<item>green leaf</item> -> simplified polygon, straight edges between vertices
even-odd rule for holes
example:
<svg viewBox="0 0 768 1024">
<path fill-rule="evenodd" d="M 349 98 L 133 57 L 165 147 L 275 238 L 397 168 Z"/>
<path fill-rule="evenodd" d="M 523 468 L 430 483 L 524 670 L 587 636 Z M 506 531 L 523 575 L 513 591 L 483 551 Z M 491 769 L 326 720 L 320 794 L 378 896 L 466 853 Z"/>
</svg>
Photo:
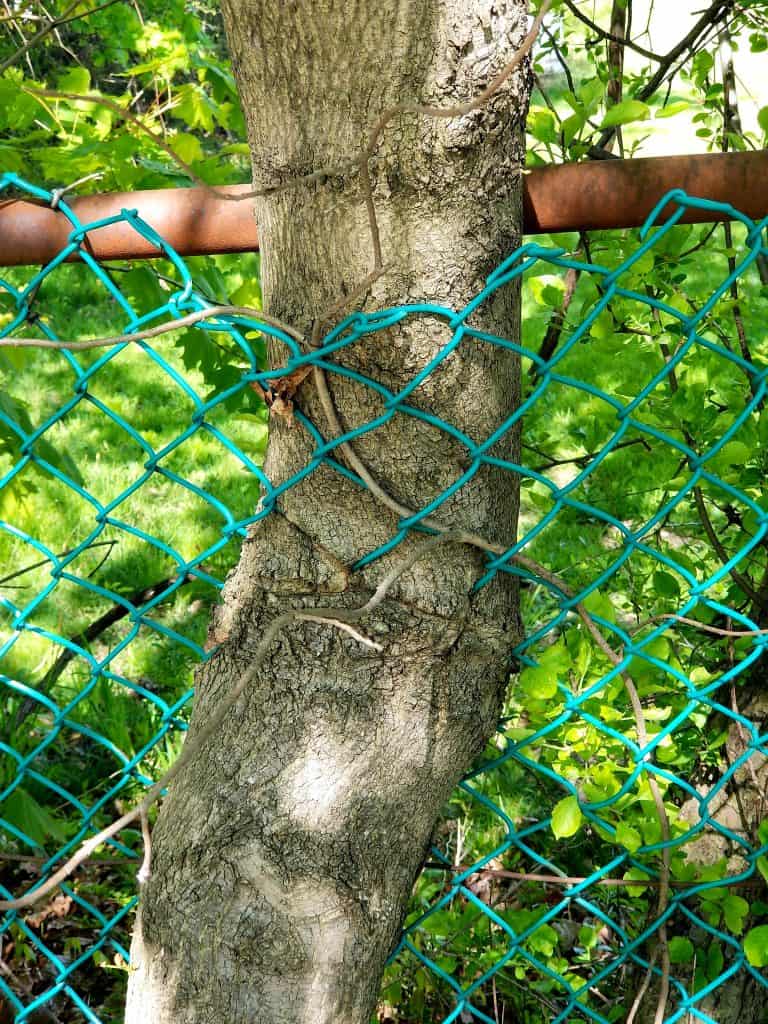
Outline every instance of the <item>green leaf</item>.
<svg viewBox="0 0 768 1024">
<path fill-rule="evenodd" d="M 539 666 L 534 668 L 526 668 L 521 674 L 520 681 L 522 687 L 531 698 L 544 700 L 553 697 L 557 691 L 557 673 L 548 667 Z"/>
<path fill-rule="evenodd" d="M 578 89 L 578 99 L 585 112 L 590 116 L 596 112 L 602 103 L 605 95 L 605 87 L 603 81 L 597 76 L 586 80 Z"/>
<path fill-rule="evenodd" d="M 559 801 L 555 806 L 552 813 L 551 826 L 554 835 L 558 838 L 565 838 L 575 835 L 582 823 L 583 817 L 577 798 L 573 795 Z"/>
<path fill-rule="evenodd" d="M 634 853 L 642 844 L 642 838 L 639 832 L 635 829 L 621 821 L 616 827 L 615 838 L 616 843 L 626 848 L 630 853 Z"/>
<path fill-rule="evenodd" d="M 548 957 L 552 955 L 557 947 L 559 938 L 558 933 L 550 926 L 545 924 L 538 928 L 530 937 L 528 941 L 528 945 L 531 950 L 536 953 L 540 953 Z"/>
<path fill-rule="evenodd" d="M 70 68 L 62 74 L 58 76 L 57 83 L 59 90 L 66 92 L 81 94 L 89 92 L 91 85 L 91 79 L 90 72 L 87 68 L 80 66 L 76 66 Z"/>
<path fill-rule="evenodd" d="M 642 882 L 647 881 L 649 877 L 647 873 L 638 868 L 633 867 L 624 873 L 623 878 L 626 880 Z M 635 886 L 626 886 L 627 894 L 634 898 L 641 896 L 647 889 L 647 885 L 640 884 Z"/>
<path fill-rule="evenodd" d="M 743 930 L 744 924 L 744 920 L 749 911 L 749 903 L 744 899 L 734 894 L 729 894 L 723 901 L 723 914 L 726 925 L 730 930 L 736 934 L 740 934 Z"/>
<path fill-rule="evenodd" d="M 712 942 L 707 953 L 707 961 L 706 972 L 708 980 L 713 981 L 721 974 L 724 964 L 724 957 L 721 945 L 716 942 Z"/>
<path fill-rule="evenodd" d="M 614 317 L 608 309 L 602 310 L 590 327 L 590 336 L 598 340 L 603 340 L 611 337 L 615 332 Z"/>
<path fill-rule="evenodd" d="M 758 123 L 763 132 L 768 135 L 768 106 L 763 106 L 758 112 L 757 117 Z"/>
<path fill-rule="evenodd" d="M 721 466 L 732 466 L 743 467 L 754 455 L 753 449 L 741 441 L 731 441 L 722 448 L 713 459 L 713 464 Z"/>
<path fill-rule="evenodd" d="M 626 124 L 631 122 L 647 120 L 650 116 L 650 108 L 647 104 L 637 100 L 629 99 L 612 106 L 608 111 L 602 123 L 601 128 Z"/>
<path fill-rule="evenodd" d="M 688 101 L 681 101 L 683 100 L 671 103 L 656 111 L 655 117 L 659 119 L 671 117 L 686 110 L 690 109 L 691 105 Z"/>
<path fill-rule="evenodd" d="M 183 161 L 190 165 L 203 158 L 203 152 L 201 144 L 197 137 L 188 133 L 180 132 L 173 136 L 171 143 L 174 150 Z"/>
<path fill-rule="evenodd" d="M 612 622 L 616 622 L 616 612 L 609 598 L 605 596 L 596 588 L 582 601 L 583 605 L 591 614 L 600 616 L 607 621 Z"/>
<path fill-rule="evenodd" d="M 177 102 L 174 108 L 174 114 L 184 120 L 190 128 L 200 128 L 209 133 L 213 128 L 216 108 L 202 88 L 190 83 L 179 88 L 177 92 Z"/>
<path fill-rule="evenodd" d="M 692 76 L 696 84 L 700 86 L 704 83 L 708 73 L 714 66 L 714 57 L 708 51 L 701 51 L 695 54 L 691 62 Z"/>
<path fill-rule="evenodd" d="M 669 941 L 668 945 L 669 959 L 672 964 L 677 964 L 690 963 L 694 955 L 694 946 L 690 939 L 684 937 L 676 936 Z"/>
<path fill-rule="evenodd" d="M 562 278 L 552 274 L 545 274 L 535 277 L 531 277 L 528 282 L 531 294 L 537 304 L 549 309 L 560 306 L 565 292 L 565 283 Z"/>
<path fill-rule="evenodd" d="M 743 945 L 745 954 L 749 963 L 753 966 L 758 968 L 768 966 L 768 925 L 763 925 L 752 929 L 745 936 Z"/>
<path fill-rule="evenodd" d="M 575 113 L 562 121 L 561 128 L 565 144 L 569 145 L 573 140 L 577 134 L 585 124 L 585 118 L 583 114 Z"/>
<path fill-rule="evenodd" d="M 59 822 L 26 790 L 18 786 L 4 802 L 4 817 L 37 845 L 41 847 L 52 839 L 62 843 L 66 838 L 66 833 Z"/>
<path fill-rule="evenodd" d="M 669 573 L 662 570 L 656 570 L 653 574 L 653 586 L 656 593 L 663 597 L 676 598 L 680 596 L 680 586 L 678 580 Z"/>
<path fill-rule="evenodd" d="M 527 128 L 533 137 L 539 141 L 546 143 L 557 143 L 556 121 L 552 112 L 545 108 L 543 109 L 539 108 L 530 112 L 528 117 Z"/>
</svg>

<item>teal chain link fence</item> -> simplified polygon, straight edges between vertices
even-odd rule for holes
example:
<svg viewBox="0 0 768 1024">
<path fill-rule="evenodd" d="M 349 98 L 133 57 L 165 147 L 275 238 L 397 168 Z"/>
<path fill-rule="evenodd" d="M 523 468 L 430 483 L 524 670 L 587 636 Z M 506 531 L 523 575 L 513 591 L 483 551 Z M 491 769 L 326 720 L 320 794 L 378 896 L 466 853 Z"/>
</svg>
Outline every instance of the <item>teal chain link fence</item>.
<svg viewBox="0 0 768 1024">
<path fill-rule="evenodd" d="M 405 522 L 387 545 L 362 560 L 369 563 L 401 542 L 488 461 L 520 476 L 523 494 L 521 539 L 489 562 L 480 587 L 501 571 L 521 577 L 527 630 L 503 721 L 484 761 L 464 780 L 448 808 L 384 982 L 380 1019 L 501 1022 L 622 1021 L 650 971 L 647 1003 L 669 982 L 665 1021 L 718 1021 L 718 994 L 737 983 L 756 1005 L 768 1006 L 768 901 L 760 887 L 768 869 L 765 811 L 768 700 L 760 700 L 759 664 L 768 625 L 765 396 L 768 373 L 763 228 L 734 210 L 674 191 L 660 202 L 643 230 L 610 242 L 597 235 L 580 252 L 528 243 L 508 257 L 470 306 L 458 311 L 427 303 L 349 316 L 309 354 L 279 329 L 261 320 L 216 315 L 163 338 L 85 351 L 0 349 L 0 610 L 0 894 L 9 899 L 42 883 L 82 842 L 135 800 L 175 757 L 187 722 L 193 664 L 212 656 L 204 648 L 205 618 L 249 524 L 270 513 L 284 491 L 322 463 L 364 485 L 335 455 L 339 445 L 377 427 L 381 419 L 329 440 L 297 410 L 296 420 L 315 440 L 315 453 L 301 474 L 274 488 L 261 469 L 267 415 L 251 385 L 277 375 L 262 368 L 266 335 L 286 346 L 286 372 L 311 362 L 379 391 L 388 417 L 406 413 L 450 431 L 468 450 L 467 474 Z M 129 830 L 37 907 L 0 918 L 0 1020 L 119 1021 L 140 836 Z M 118 217 L 165 251 L 161 271 L 99 266 L 88 253 L 87 236 L 113 221 L 82 225 L 63 199 L 57 206 L 73 225 L 69 244 L 49 266 L 0 278 L 0 336 L 74 337 L 79 324 L 92 333 L 135 332 L 212 306 L 189 267 L 131 210 Z M 519 352 L 527 389 L 520 410 L 480 444 L 407 403 L 410 394 L 457 347 L 479 341 Z M 334 358 L 359 340 L 415 315 L 447 323 L 452 341 L 396 395 Z M 473 329 L 472 312 L 488 295 L 524 279 L 524 332 L 522 345 Z M 679 224 L 691 206 L 733 218 L 731 239 Z M 502 463 L 490 454 L 496 440 L 523 420 L 523 464 Z M 53 195 L 6 173 L 0 192 L 54 203 Z"/>
</svg>

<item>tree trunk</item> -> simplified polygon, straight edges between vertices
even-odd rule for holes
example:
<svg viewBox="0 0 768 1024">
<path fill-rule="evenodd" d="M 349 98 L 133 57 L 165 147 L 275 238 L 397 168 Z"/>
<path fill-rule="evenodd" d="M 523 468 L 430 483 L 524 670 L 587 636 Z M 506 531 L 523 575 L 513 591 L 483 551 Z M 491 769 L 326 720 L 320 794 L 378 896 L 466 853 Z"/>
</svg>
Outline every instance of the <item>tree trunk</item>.
<svg viewBox="0 0 768 1024">
<path fill-rule="evenodd" d="M 216 738 L 182 771 L 163 804 L 154 834 L 152 879 L 142 888 L 126 1017 L 128 1024 L 368 1024 L 380 981 L 441 806 L 495 728 L 510 665 L 509 652 L 520 635 L 516 586 L 506 574 L 474 593 L 485 559 L 473 548 L 446 543 L 413 565 L 360 628 L 384 646 L 380 654 L 324 624 L 297 623 L 279 633 L 267 662 Z M 398 101 L 453 104 L 474 96 L 510 58 L 526 32 L 523 0 L 294 0 L 222 0 L 228 37 L 248 124 L 256 187 L 342 163 L 359 153 L 378 114 Z M 486 108 L 451 122 L 407 114 L 388 126 L 372 172 L 386 272 L 372 287 L 366 308 L 426 300 L 459 309 L 483 286 L 485 277 L 519 241 L 524 124 L 531 74 L 525 69 L 511 78 Z M 251 531 L 215 617 L 213 634 L 223 648 L 198 676 L 198 694 L 188 743 L 249 664 L 249 657 L 271 619 L 287 609 L 326 605 L 356 608 L 425 535 L 417 533 L 363 570 L 351 570 L 357 560 L 398 533 L 397 517 L 363 489 L 323 464 L 281 497 L 276 510 Z M 303 330 L 367 276 L 372 264 L 370 230 L 357 176 L 349 175 L 275 194 L 257 203 L 266 309 Z M 467 338 L 408 399 L 482 442 L 519 404 L 519 365 L 514 353 Z M 420 419 L 400 413 L 355 445 L 383 489 L 411 508 L 421 508 L 467 470 L 472 461 L 465 446 Z M 397 391 L 412 379 L 451 336 L 444 322 L 421 315 L 367 337 L 334 358 Z M 440 510 L 441 520 L 510 544 L 515 539 L 518 495 L 513 474 L 485 465 Z M 314 443 L 301 427 L 274 416 L 265 471 L 276 485 L 309 463 Z M 346 429 L 373 419 L 384 411 L 378 393 L 340 376 L 329 375 L 334 404 Z M 519 295 L 509 286 L 472 315 L 474 325 L 515 340 L 519 330 Z M 311 376 L 298 392 L 297 403 L 328 437 L 329 431 Z M 515 459 L 518 439 L 510 432 L 489 454 Z M 273 346 L 272 365 L 281 365 L 287 354 Z"/>
</svg>

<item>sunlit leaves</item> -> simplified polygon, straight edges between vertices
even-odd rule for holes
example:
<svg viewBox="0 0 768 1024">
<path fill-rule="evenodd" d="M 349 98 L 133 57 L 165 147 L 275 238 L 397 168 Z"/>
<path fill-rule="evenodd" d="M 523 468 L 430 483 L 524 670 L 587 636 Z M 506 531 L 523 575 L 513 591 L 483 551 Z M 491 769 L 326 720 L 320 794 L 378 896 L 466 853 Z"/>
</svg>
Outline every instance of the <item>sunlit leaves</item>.
<svg viewBox="0 0 768 1024">
<path fill-rule="evenodd" d="M 566 838 L 575 835 L 581 826 L 583 817 L 578 800 L 575 796 L 569 796 L 559 801 L 553 808 L 551 822 L 552 831 L 557 838 Z"/>
<path fill-rule="evenodd" d="M 616 126 L 646 120 L 650 117 L 650 107 L 641 101 L 629 99 L 612 106 L 607 112 L 602 121 L 602 127 Z"/>
<path fill-rule="evenodd" d="M 90 72 L 86 67 L 78 66 L 74 66 L 68 68 L 57 76 L 56 87 L 59 91 L 78 93 L 87 93 L 91 87 L 91 76 Z"/>
<path fill-rule="evenodd" d="M 13 170 L 53 188 L 98 171 L 101 190 L 146 188 L 185 183 L 189 180 L 181 166 L 140 127 L 136 119 L 178 153 L 179 159 L 212 185 L 247 179 L 247 153 L 231 150 L 220 158 L 214 156 L 223 145 L 241 143 L 245 127 L 220 32 L 211 34 L 194 0 L 190 5 L 179 0 L 160 6 L 150 0 L 142 5 L 141 21 L 135 10 L 119 3 L 71 25 L 72 47 L 61 51 L 52 35 L 29 54 L 33 65 L 21 63 L 0 77 L 0 128 L 14 141 L 5 154 L 5 141 L 0 134 L 4 169 Z M 45 98 L 23 91 L 25 87 L 51 89 L 69 94 L 69 98 Z M 105 105 L 77 96 L 102 97 L 126 111 L 125 116 Z M 0 31 L 0 58 L 16 45 Z M 82 57 L 76 64 L 71 58 L 73 49 Z"/>
<path fill-rule="evenodd" d="M 748 961 L 754 967 L 760 968 L 768 966 L 768 925 L 761 925 L 750 930 L 746 935 L 744 939 L 744 951 Z"/>
</svg>

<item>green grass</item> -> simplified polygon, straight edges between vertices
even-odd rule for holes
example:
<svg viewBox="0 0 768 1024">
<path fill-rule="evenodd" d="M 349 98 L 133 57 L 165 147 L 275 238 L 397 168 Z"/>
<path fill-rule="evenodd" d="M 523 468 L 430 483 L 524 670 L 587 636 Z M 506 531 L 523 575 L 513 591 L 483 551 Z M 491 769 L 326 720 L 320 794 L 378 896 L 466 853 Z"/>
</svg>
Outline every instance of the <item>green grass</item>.
<svg viewBox="0 0 768 1024">
<path fill-rule="evenodd" d="M 76 637 L 115 605 L 113 600 L 81 586 L 80 580 L 127 598 L 178 573 L 178 564 L 163 547 L 190 561 L 218 542 L 225 521 L 218 508 L 183 486 L 155 472 L 136 492 L 120 501 L 109 514 L 127 527 L 106 526 L 95 541 L 66 567 L 75 580 L 61 580 L 27 620 L 34 627 L 64 637 Z M 96 401 L 83 398 L 45 433 L 45 455 L 79 481 L 83 489 L 103 506 L 115 501 L 145 474 L 146 450 L 114 418 L 121 418 L 156 452 L 173 440 L 190 423 L 195 403 L 148 354 L 133 346 L 116 353 L 92 379 L 87 391 Z M 81 544 L 97 526 L 98 508 L 40 466 L 29 465 L 3 493 L 0 515 L 59 556 Z M 41 289 L 37 306 L 60 338 L 91 338 L 122 331 L 126 317 L 102 286 L 81 268 L 64 267 Z M 214 436 L 199 429 L 160 464 L 216 498 L 238 519 L 251 513 L 260 497 L 256 480 Z M 189 648 L 144 625 L 137 637 L 109 662 L 110 673 L 137 684 L 172 706 L 191 685 L 196 656 Z M 77 378 L 66 357 L 58 352 L 26 350 L 2 373 L 5 400 L 23 404 L 33 429 L 60 414 L 72 397 Z M 129 758 L 143 747 L 161 723 L 157 709 L 122 681 L 104 681 L 72 711 L 72 720 L 106 735 Z M 30 569 L 42 556 L 31 544 L 0 530 L 0 575 L 11 578 L 0 584 L 0 593 L 22 610 L 51 582 L 50 563 Z M 192 581 L 152 612 L 153 621 L 202 646 L 208 613 L 218 591 L 210 584 Z M 63 649 L 42 634 L 25 630 L 3 659 L 4 673 L 33 688 L 43 679 Z M 250 459 L 262 459 L 267 425 L 226 410 L 210 417 Z M 203 398 L 212 390 L 198 369 L 185 367 L 175 334 L 159 339 L 154 348 Z M 60 676 L 49 694 L 61 708 L 79 693 L 90 677 L 90 665 L 77 656 Z M 131 627 L 127 617 L 95 637 L 89 646 L 92 657 L 100 661 L 124 641 Z M 239 545 L 236 538 L 205 561 L 204 570 L 222 581 L 236 559 Z M 53 722 L 44 708 L 27 722 L 22 736 L 14 736 L 11 744 L 28 750 Z M 62 773 L 71 769 L 71 733 L 66 729 L 46 755 L 49 761 L 63 757 Z M 20 703 L 9 689 L 3 689 L 4 740 L 12 729 Z M 70 793 L 88 789 L 97 775 L 97 765 L 67 781 Z M 103 771 L 111 763 L 107 776 L 120 765 L 102 749 L 91 752 Z M 141 767 L 151 775 L 168 755 L 152 752 Z M 80 366 L 89 367 L 102 357 L 102 351 L 77 355 Z M 6 611 L 0 618 L 2 643 L 11 633 L 11 615 Z M 0 454 L 0 474 L 14 464 L 19 452 Z M 15 767 L 9 757 L 4 765 L 6 777 Z M 253 392 L 247 392 L 242 401 L 248 410 Z M 138 529 L 153 541 L 129 532 Z"/>
</svg>

